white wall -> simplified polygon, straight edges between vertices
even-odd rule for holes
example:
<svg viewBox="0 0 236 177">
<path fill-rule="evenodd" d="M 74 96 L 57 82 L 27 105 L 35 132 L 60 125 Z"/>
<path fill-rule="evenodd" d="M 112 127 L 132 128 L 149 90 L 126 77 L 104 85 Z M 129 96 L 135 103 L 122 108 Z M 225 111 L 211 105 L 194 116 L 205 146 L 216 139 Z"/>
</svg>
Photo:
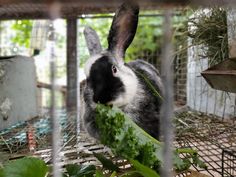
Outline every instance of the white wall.
<svg viewBox="0 0 236 177">
<path fill-rule="evenodd" d="M 15 57 L 9 60 L 0 60 L 1 67 L 0 70 L 1 73 L 0 78 L 0 130 L 1 130 L 22 121 L 28 120 L 38 115 L 37 112 L 37 107 L 36 84 L 36 75 L 34 62 L 35 61 L 31 58 L 20 56 Z"/>
<path fill-rule="evenodd" d="M 235 117 L 236 115 L 236 98 L 235 94 L 216 90 L 211 88 L 207 83 L 200 73 L 208 67 L 208 62 L 207 58 L 203 59 L 200 59 L 198 55 L 202 53 L 201 48 L 201 47 L 193 46 L 195 47 L 190 47 L 188 50 L 188 54 L 187 77 L 187 104 L 191 109 L 205 113 L 210 114 L 216 115 L 220 117 L 228 118 Z M 191 44 L 191 39 L 189 39 L 189 44 Z"/>
</svg>

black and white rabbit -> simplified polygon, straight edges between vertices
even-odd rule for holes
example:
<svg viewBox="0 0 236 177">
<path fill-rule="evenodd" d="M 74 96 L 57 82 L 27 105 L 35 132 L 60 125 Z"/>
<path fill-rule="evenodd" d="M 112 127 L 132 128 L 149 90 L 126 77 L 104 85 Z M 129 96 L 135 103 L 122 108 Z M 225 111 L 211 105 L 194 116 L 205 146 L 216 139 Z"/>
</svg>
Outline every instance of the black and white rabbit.
<svg viewBox="0 0 236 177">
<path fill-rule="evenodd" d="M 85 63 L 86 85 L 83 92 L 84 96 L 83 120 L 85 128 L 91 136 L 99 139 L 99 133 L 95 123 L 95 108 L 97 102 L 104 104 L 117 106 L 131 118 L 141 127 L 153 137 L 158 138 L 159 134 L 159 120 L 160 108 L 162 103 L 162 99 L 153 94 L 152 86 L 162 95 L 163 87 L 159 72 L 150 64 L 141 60 L 136 60 L 128 63 L 124 63 L 125 50 L 128 48 L 134 37 L 137 29 L 139 9 L 138 5 L 133 3 L 125 2 L 120 7 L 115 14 L 109 34 L 108 39 L 108 49 L 104 51 L 100 51 L 100 46 L 97 52 L 92 52 L 93 56 Z M 93 50 L 96 48 L 97 38 L 96 33 L 93 40 L 90 40 L 90 49 Z"/>
</svg>

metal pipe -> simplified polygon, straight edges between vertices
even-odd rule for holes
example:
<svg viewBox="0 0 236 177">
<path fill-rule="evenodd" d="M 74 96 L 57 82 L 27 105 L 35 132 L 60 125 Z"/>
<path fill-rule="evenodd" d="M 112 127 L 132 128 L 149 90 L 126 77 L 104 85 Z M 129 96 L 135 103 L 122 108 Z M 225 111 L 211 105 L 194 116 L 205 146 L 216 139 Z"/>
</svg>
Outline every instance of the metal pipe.
<svg viewBox="0 0 236 177">
<path fill-rule="evenodd" d="M 60 133 L 61 133 L 60 129 L 60 125 L 58 117 L 56 113 L 56 107 L 55 109 L 56 99 L 55 95 L 56 87 L 55 80 L 56 70 L 55 51 L 54 46 L 55 48 L 55 43 L 54 28 L 53 21 L 52 23 L 52 27 L 50 43 L 50 80 L 52 89 L 51 90 L 51 104 L 50 115 L 52 123 L 52 151 L 53 171 L 53 177 L 60 177 L 61 175 L 60 166 L 58 165 L 60 161 L 60 157 L 59 154 L 61 142 L 60 141 Z"/>
<path fill-rule="evenodd" d="M 115 16 L 111 15 L 88 15 L 82 14 L 84 15 L 80 15 L 76 18 L 81 19 L 97 19 L 108 18 L 112 18 Z M 140 18 L 147 17 L 163 17 L 163 14 L 141 14 L 140 13 L 139 18 L 142 17 Z M 182 16 L 182 14 L 180 13 L 171 13 L 172 16 Z"/>
<path fill-rule="evenodd" d="M 77 128 L 76 126 L 77 130 L 76 132 L 77 134 L 77 143 L 79 146 L 80 140 L 79 136 L 80 134 L 80 129 L 81 123 L 80 125 L 81 120 L 80 122 L 81 118 L 80 115 L 81 115 L 80 113 L 81 109 L 80 96 L 81 92 L 80 94 L 80 85 L 79 78 L 80 74 L 79 76 L 79 71 L 77 71 L 77 94 L 76 92 L 77 98 L 77 103 L 76 114 L 77 112 L 76 118 Z M 77 41 L 77 68 L 80 68 L 80 60 L 78 50 L 79 52 L 79 46 L 80 48 L 79 44 L 78 37 L 76 41 Z M 75 31 L 79 31 L 79 28 L 78 30 L 80 23 L 79 25 L 79 20 L 77 20 L 77 30 Z"/>
<path fill-rule="evenodd" d="M 56 89 L 56 85 L 55 81 L 56 75 L 56 67 L 55 48 L 55 39 L 54 22 L 53 20 L 60 17 L 60 3 L 56 2 L 53 2 L 48 6 L 49 10 L 49 15 L 52 21 L 51 22 L 51 32 L 49 37 L 50 43 L 50 80 L 52 89 L 51 90 L 51 107 L 50 112 L 52 127 L 52 156 L 53 168 L 52 173 L 53 177 L 61 177 L 61 168 L 59 164 L 60 160 L 60 156 L 61 138 L 60 133 L 61 135 L 61 129 L 59 120 L 58 116 L 56 112 L 56 106 L 55 108 L 56 100 L 55 93 Z"/>
<path fill-rule="evenodd" d="M 171 60 L 172 62 L 173 53 L 171 41 L 172 41 L 172 36 L 171 9 L 170 11 L 169 9 L 164 11 L 164 19 L 163 23 L 164 37 L 164 41 L 162 53 L 161 70 L 162 75 L 163 79 L 163 84 L 165 89 L 164 96 L 164 102 L 162 107 L 161 116 L 161 128 L 163 135 L 164 148 L 163 149 L 163 167 L 161 171 L 162 177 L 169 177 L 173 176 L 172 171 L 172 166 L 173 166 L 172 162 L 173 130 L 172 122 L 173 114 L 173 66 Z"/>
</svg>

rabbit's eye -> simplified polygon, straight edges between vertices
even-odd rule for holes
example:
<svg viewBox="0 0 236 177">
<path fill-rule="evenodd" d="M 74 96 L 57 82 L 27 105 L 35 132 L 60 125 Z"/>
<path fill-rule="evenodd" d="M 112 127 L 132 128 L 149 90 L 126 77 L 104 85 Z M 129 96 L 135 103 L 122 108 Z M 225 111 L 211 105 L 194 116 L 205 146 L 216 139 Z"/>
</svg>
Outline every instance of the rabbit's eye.
<svg viewBox="0 0 236 177">
<path fill-rule="evenodd" d="M 112 65 L 112 70 L 113 74 L 117 73 L 117 67 L 114 65 Z"/>
</svg>

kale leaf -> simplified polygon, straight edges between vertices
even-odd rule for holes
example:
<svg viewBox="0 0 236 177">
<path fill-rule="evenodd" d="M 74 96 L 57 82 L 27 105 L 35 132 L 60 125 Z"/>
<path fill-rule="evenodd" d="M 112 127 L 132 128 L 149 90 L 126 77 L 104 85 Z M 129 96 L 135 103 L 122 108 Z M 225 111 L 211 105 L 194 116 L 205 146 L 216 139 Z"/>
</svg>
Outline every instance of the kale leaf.
<svg viewBox="0 0 236 177">
<path fill-rule="evenodd" d="M 163 164 L 162 155 L 163 148 L 163 144 L 148 134 L 119 109 L 120 108 L 107 106 L 101 104 L 97 104 L 96 111 L 96 123 L 98 127 L 101 143 L 111 148 L 112 152 L 116 155 L 125 158 L 129 160 L 136 160 L 142 164 L 158 171 L 159 167 Z M 196 158 L 196 151 L 191 149 L 178 149 L 174 150 L 173 154 L 173 158 L 174 170 L 178 171 L 182 171 L 187 170 L 190 166 L 192 161 L 196 165 L 202 164 L 202 161 Z M 179 154 L 186 152 L 190 158 L 181 159 Z"/>
</svg>

